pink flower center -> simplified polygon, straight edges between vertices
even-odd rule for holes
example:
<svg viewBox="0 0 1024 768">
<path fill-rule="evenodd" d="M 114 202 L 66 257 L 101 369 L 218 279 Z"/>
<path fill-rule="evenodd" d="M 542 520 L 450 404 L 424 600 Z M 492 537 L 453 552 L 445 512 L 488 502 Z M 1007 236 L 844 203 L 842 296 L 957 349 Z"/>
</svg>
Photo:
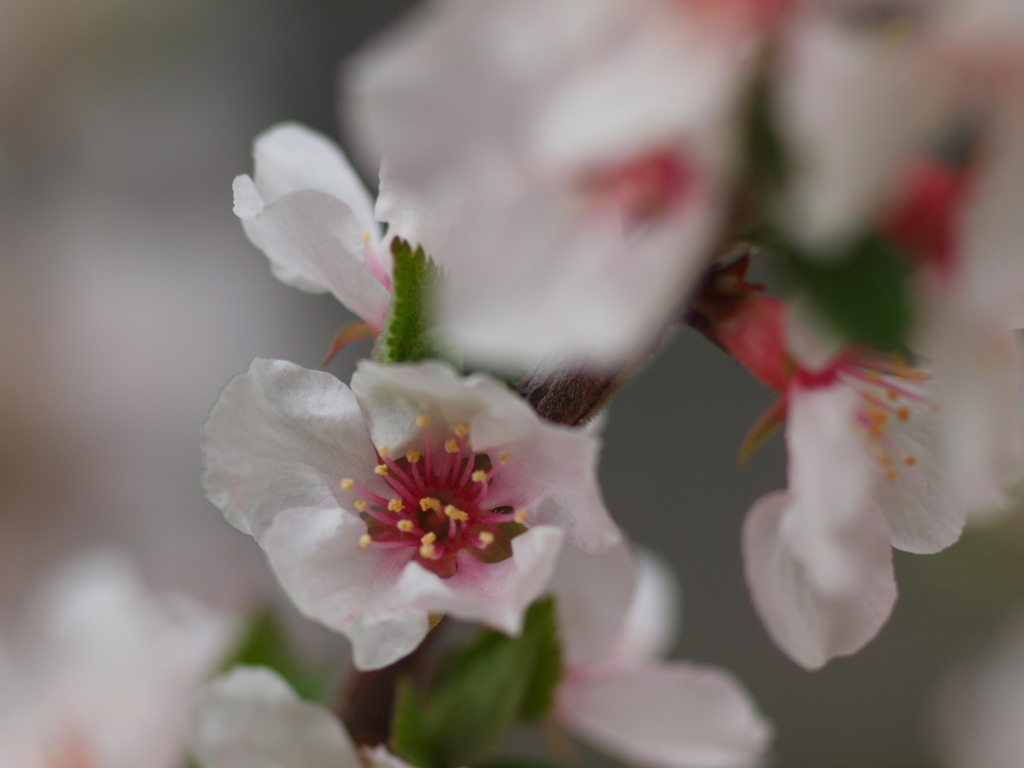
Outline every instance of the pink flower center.
<svg viewBox="0 0 1024 768">
<path fill-rule="evenodd" d="M 614 210 L 620 214 L 626 227 L 632 227 L 660 217 L 685 200 L 692 189 L 695 175 L 694 170 L 675 150 L 662 149 L 651 152 L 621 164 L 594 169 L 584 174 L 581 180 L 582 189 L 597 207 Z"/>
<path fill-rule="evenodd" d="M 821 372 L 813 374 L 800 370 L 795 375 L 795 385 L 803 387 L 828 386 L 839 382 L 853 388 L 859 396 L 860 404 L 855 413 L 853 427 L 863 440 L 879 469 L 889 481 L 895 481 L 902 471 L 918 465 L 918 457 L 902 445 L 891 430 L 892 425 L 908 422 L 925 414 L 937 411 L 939 407 L 928 395 L 925 388 L 930 376 L 927 372 L 907 366 L 899 357 L 888 358 L 852 355 Z"/>
<path fill-rule="evenodd" d="M 408 450 L 404 457 L 393 458 L 387 446 L 377 446 L 379 463 L 374 470 L 396 494 L 389 499 L 358 486 L 349 478 L 341 480 L 342 490 L 360 494 L 353 504 L 367 525 L 367 532 L 360 541 L 362 548 L 411 549 L 415 560 L 442 578 L 451 578 L 458 570 L 458 553 L 464 550 L 482 562 L 499 562 L 511 556 L 511 539 L 526 531 L 527 510 L 500 505 L 481 507 L 493 480 L 511 458 L 503 451 L 493 460 L 489 454 L 474 451 L 468 440 L 468 427 L 461 423 L 439 447 L 433 444 L 429 431 L 430 419 L 420 415 L 416 422 L 422 430 L 422 450 Z"/>
</svg>

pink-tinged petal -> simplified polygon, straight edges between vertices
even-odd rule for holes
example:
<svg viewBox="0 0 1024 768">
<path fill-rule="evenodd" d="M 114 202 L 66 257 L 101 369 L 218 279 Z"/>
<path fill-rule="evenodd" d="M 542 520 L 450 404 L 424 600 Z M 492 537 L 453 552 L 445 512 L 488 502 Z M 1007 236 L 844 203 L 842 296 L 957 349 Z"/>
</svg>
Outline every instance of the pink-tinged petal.
<svg viewBox="0 0 1024 768">
<path fill-rule="evenodd" d="M 744 524 L 742 539 L 746 579 L 757 611 L 775 643 L 797 663 L 809 669 L 819 669 L 832 658 L 855 653 L 876 635 L 890 615 L 897 593 L 892 566 L 888 527 L 880 511 L 869 504 L 835 543 L 847 561 L 856 566 L 860 579 L 845 592 L 831 593 L 821 590 L 809 574 L 802 553 L 794 550 L 783 529 L 794 500 L 790 494 L 775 492 L 764 497 L 753 506 Z"/>
<path fill-rule="evenodd" d="M 860 524 L 878 483 L 878 473 L 859 434 L 855 430 L 855 415 L 861 403 L 857 392 L 844 384 L 837 384 L 807 389 L 796 387 L 791 389 L 787 435 L 789 458 L 789 487 L 792 501 L 779 529 L 784 541 L 806 570 L 806 577 L 821 592 L 842 593 L 861 582 L 860 556 L 844 544 L 843 538 Z"/>
<path fill-rule="evenodd" d="M 413 548 L 393 549 L 360 546 L 360 539 L 366 532 L 366 524 L 357 516 L 335 509 L 291 509 L 279 514 L 261 541 L 273 569 L 283 588 L 304 615 L 348 637 L 353 647 L 354 664 L 359 669 L 377 669 L 400 659 L 416 648 L 428 631 L 428 610 L 411 604 L 397 586 L 413 552 Z"/>
<path fill-rule="evenodd" d="M 330 194 L 315 190 L 299 190 L 280 197 L 253 218 L 242 220 L 244 230 L 249 238 L 270 260 L 275 277 L 289 285 L 315 293 L 330 291 L 350 310 L 378 328 L 382 325 L 390 302 L 390 294 L 366 262 L 367 241 L 364 237 L 364 229 L 350 207 Z"/>
<path fill-rule="evenodd" d="M 810 9 L 791 26 L 781 68 L 779 119 L 794 162 L 795 177 L 789 190 L 783 217 L 794 235 L 810 248 L 823 255 L 837 251 L 828 247 L 857 236 L 893 199 L 902 162 L 941 127 L 948 105 L 947 80 L 923 43 L 923 35 L 911 31 L 896 39 L 875 29 L 864 28 L 839 17 L 842 12 L 823 4 L 810 4 Z"/>
<path fill-rule="evenodd" d="M 615 657 L 622 660 L 641 660 L 661 657 L 669 652 L 677 639 L 680 622 L 682 600 L 678 582 L 669 564 L 662 558 L 651 551 L 640 549 L 637 554 L 638 571 L 636 585 L 623 626 L 623 630 L 615 649 Z"/>
<path fill-rule="evenodd" d="M 257 136 L 254 142 L 254 183 L 266 205 L 290 193 L 302 190 L 314 190 L 327 193 L 346 205 L 354 214 L 362 231 L 368 233 L 373 247 L 378 247 L 381 239 L 380 226 L 373 216 L 374 203 L 363 183 L 337 144 L 324 135 L 300 124 L 288 122 L 273 126 Z"/>
<path fill-rule="evenodd" d="M 361 765 L 352 742 L 337 719 L 323 707 L 300 700 L 283 679 L 270 669 L 259 667 L 239 667 L 209 684 L 197 695 L 192 712 L 191 738 L 195 754 L 203 768 L 357 768 Z"/>
<path fill-rule="evenodd" d="M 477 560 L 464 551 L 459 554 L 459 570 L 451 579 L 441 579 L 415 562 L 410 562 L 402 573 L 397 589 L 403 599 L 425 611 L 449 613 L 464 620 L 481 622 L 511 635 L 521 633 L 523 614 L 527 607 L 548 588 L 564 538 L 563 531 L 551 526 L 537 526 L 511 540 L 513 557 L 498 563 L 486 564 Z"/>
<path fill-rule="evenodd" d="M 468 436 L 475 452 L 488 452 L 494 459 L 507 452 L 507 463 L 501 466 L 481 503 L 486 508 L 502 505 L 528 509 L 532 523 L 556 525 L 565 531 L 567 542 L 587 551 L 603 551 L 621 541 L 621 534 L 604 505 L 596 475 L 600 443 L 595 432 L 563 427 L 543 421 L 525 402 L 496 380 L 482 373 L 461 378 L 449 365 L 435 362 L 385 366 L 364 362 L 353 376 L 351 385 L 367 417 L 374 442 L 398 453 L 410 446 L 419 449 L 422 431 L 416 424 L 418 414 L 430 417 L 430 433 L 435 445 L 440 445 L 460 422 L 468 426 Z"/>
<path fill-rule="evenodd" d="M 214 406 L 202 432 L 206 471 L 202 482 L 209 498 L 236 528 L 260 538 L 279 512 L 293 507 L 334 508 L 341 503 L 340 479 L 354 476 L 368 490 L 387 494 L 387 487 L 373 472 L 376 459 L 363 418 L 352 391 L 330 374 L 306 370 L 289 362 L 255 359 L 247 372 L 231 379 Z"/>
<path fill-rule="evenodd" d="M 1019 339 L 1006 323 L 985 315 L 984 310 L 958 311 L 954 302 L 942 306 L 933 328 L 936 337 L 933 349 L 936 375 L 936 394 L 946 435 L 939 467 L 949 501 L 959 512 L 960 526 L 968 511 L 998 511 L 1008 504 L 1007 492 L 1020 475 L 1023 454 L 1022 439 L 1021 387 L 1022 359 Z"/>
<path fill-rule="evenodd" d="M 567 663 L 574 665 L 595 663 L 609 656 L 623 632 L 625 617 L 637 590 L 637 561 L 633 558 L 629 545 L 623 542 L 602 554 L 590 554 L 571 546 L 563 547 L 551 583 L 551 592 L 556 598 L 559 631 Z"/>
<path fill-rule="evenodd" d="M 760 714 L 746 689 L 729 673 L 719 669 L 682 663 L 651 663 L 589 678 L 585 676 L 566 680 L 560 692 L 559 712 L 569 726 L 587 741 L 629 763 L 660 768 L 749 768 L 759 764 L 772 736 L 772 727 Z"/>
</svg>

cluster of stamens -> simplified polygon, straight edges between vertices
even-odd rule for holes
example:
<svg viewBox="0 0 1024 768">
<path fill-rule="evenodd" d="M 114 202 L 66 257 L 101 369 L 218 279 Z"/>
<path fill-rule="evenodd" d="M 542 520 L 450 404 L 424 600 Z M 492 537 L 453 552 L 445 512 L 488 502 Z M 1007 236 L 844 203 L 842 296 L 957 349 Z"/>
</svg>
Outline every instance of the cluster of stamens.
<svg viewBox="0 0 1024 768">
<path fill-rule="evenodd" d="M 896 480 L 900 472 L 897 467 L 910 468 L 918 465 L 918 459 L 895 439 L 889 431 L 889 426 L 894 422 L 907 422 L 925 411 L 935 412 L 940 408 L 923 390 L 923 385 L 931 378 L 927 372 L 910 367 L 899 357 L 891 359 L 874 359 L 854 365 L 841 366 L 836 373 L 837 378 L 856 390 L 862 402 L 855 415 L 856 426 L 884 477 L 890 481 Z"/>
<path fill-rule="evenodd" d="M 422 565 L 443 578 L 452 577 L 458 568 L 457 555 L 463 549 L 484 562 L 497 562 L 511 556 L 511 539 L 523 532 L 528 511 L 505 506 L 482 509 L 481 505 L 496 475 L 510 460 L 509 454 L 500 452 L 495 463 L 488 454 L 474 451 L 468 439 L 468 425 L 456 425 L 453 436 L 443 441 L 439 451 L 433 443 L 429 432 L 430 418 L 421 414 L 415 422 L 422 431 L 422 451 L 411 449 L 401 457 L 393 457 L 388 446 L 377 446 L 378 465 L 373 469 L 397 495 L 387 498 L 359 486 L 349 477 L 341 481 L 342 491 L 359 493 L 352 505 L 367 524 L 367 533 L 360 538 L 362 548 L 414 549 L 413 557 Z"/>
</svg>

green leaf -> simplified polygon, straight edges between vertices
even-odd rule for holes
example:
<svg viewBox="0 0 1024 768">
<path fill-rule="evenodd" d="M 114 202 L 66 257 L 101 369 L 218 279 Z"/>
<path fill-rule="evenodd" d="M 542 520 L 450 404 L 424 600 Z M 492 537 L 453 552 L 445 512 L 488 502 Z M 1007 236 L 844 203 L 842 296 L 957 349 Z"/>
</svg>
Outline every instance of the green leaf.
<svg viewBox="0 0 1024 768">
<path fill-rule="evenodd" d="M 492 630 L 483 630 L 468 644 L 453 654 L 439 670 L 427 695 L 421 698 L 407 681 L 399 688 L 392 730 L 394 750 L 421 768 L 453 768 L 481 761 L 499 744 L 517 720 L 533 720 L 542 717 L 550 709 L 561 674 L 561 648 L 558 640 L 553 598 L 544 598 L 534 603 L 527 614 L 522 635 L 514 639 Z"/>
<path fill-rule="evenodd" d="M 392 300 L 386 320 L 374 350 L 374 359 L 383 363 L 412 362 L 436 356 L 435 346 L 430 337 L 430 299 L 443 276 L 442 270 L 425 253 L 421 246 L 414 250 L 407 241 L 397 238 L 392 243 L 393 266 L 392 273 Z"/>
<path fill-rule="evenodd" d="M 909 261 L 892 245 L 875 236 L 868 236 L 843 249 L 841 253 L 812 255 L 801 252 L 791 244 L 782 246 L 783 271 L 793 287 L 809 297 L 822 316 L 849 339 L 881 351 L 901 350 L 914 320 Z"/>
<path fill-rule="evenodd" d="M 328 693 L 332 678 L 326 669 L 319 669 L 303 661 L 291 646 L 284 628 L 271 608 L 263 608 L 254 613 L 250 618 L 239 643 L 224 665 L 225 671 L 237 665 L 264 666 L 275 671 L 290 684 L 302 699 L 321 702 Z"/>
</svg>

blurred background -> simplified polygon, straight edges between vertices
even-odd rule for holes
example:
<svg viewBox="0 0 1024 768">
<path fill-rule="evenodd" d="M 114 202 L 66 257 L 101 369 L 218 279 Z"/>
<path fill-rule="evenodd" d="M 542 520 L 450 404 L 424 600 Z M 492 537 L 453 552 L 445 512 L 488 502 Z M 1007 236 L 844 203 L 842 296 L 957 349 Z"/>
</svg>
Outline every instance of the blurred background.
<svg viewBox="0 0 1024 768">
<path fill-rule="evenodd" d="M 152 585 L 186 590 L 212 604 L 243 611 L 269 598 L 289 611 L 252 539 L 232 530 L 201 494 L 199 430 L 220 388 L 255 356 L 277 357 L 315 368 L 335 331 L 353 318 L 330 296 L 309 296 L 277 283 L 231 212 L 231 179 L 251 169 L 251 138 L 276 121 L 298 120 L 345 141 L 335 83 L 339 63 L 413 4 L 400 0 L 0 0 L 0 630 L 12 618 L 33 582 L 69 555 L 96 546 L 118 546 L 133 553 Z M 986 650 L 1024 602 L 1024 526 L 1017 515 L 969 534 L 954 548 L 931 558 L 895 555 L 901 595 L 893 620 L 864 652 L 811 675 L 776 651 L 752 610 L 742 578 L 738 531 L 747 508 L 763 492 L 785 486 L 783 444 L 777 437 L 746 468 L 736 469 L 735 454 L 741 438 L 772 397 L 729 359 L 692 332 L 680 331 L 613 404 L 601 472 L 609 505 L 633 540 L 660 552 L 675 566 L 684 587 L 684 626 L 677 656 L 730 667 L 745 682 L 778 729 L 772 763 L 782 768 L 920 768 L 943 765 L 934 711 L 936 687 L 949 671 Z M 314 653 L 345 658 L 344 642 L 291 614 L 290 627 Z M 346 381 L 366 344 L 345 350 L 329 369 Z"/>
</svg>

